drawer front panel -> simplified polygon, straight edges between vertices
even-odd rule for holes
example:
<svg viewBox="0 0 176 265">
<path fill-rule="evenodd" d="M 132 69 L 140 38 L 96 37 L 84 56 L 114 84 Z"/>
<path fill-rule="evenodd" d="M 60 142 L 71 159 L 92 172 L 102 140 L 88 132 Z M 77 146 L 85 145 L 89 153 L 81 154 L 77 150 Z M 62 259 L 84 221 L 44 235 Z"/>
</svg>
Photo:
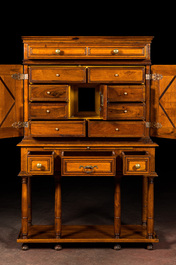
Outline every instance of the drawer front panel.
<svg viewBox="0 0 176 265">
<path fill-rule="evenodd" d="M 133 121 L 135 122 L 129 121 L 124 122 L 122 121 L 89 121 L 88 128 L 88 136 L 91 137 L 141 137 L 145 136 L 145 123 L 141 121 Z"/>
<path fill-rule="evenodd" d="M 62 157 L 62 162 L 61 175 L 64 176 L 72 176 L 76 175 L 77 176 L 104 176 L 102 175 L 111 176 L 115 176 L 116 171 L 115 158 L 111 158 L 107 157 L 100 158 L 94 157 L 96 158 L 90 157 L 78 157 L 80 158 L 74 157 L 64 157 L 63 159 Z"/>
<path fill-rule="evenodd" d="M 29 70 L 29 79 L 31 83 L 66 83 L 71 82 L 75 83 L 76 82 L 80 83 L 85 83 L 86 81 L 86 68 L 82 67 L 36 67 L 31 67 Z"/>
<path fill-rule="evenodd" d="M 30 85 L 29 88 L 29 100 L 32 101 L 68 101 L 69 95 L 69 86 L 67 85 Z"/>
<path fill-rule="evenodd" d="M 85 137 L 86 134 L 85 129 L 85 121 L 58 121 L 56 122 L 49 121 L 45 122 L 31 122 L 30 127 L 31 131 L 31 135 L 34 137 Z"/>
<path fill-rule="evenodd" d="M 43 156 L 29 155 L 28 158 L 28 173 L 30 173 L 36 175 L 53 175 L 54 171 L 54 167 L 53 156 Z"/>
<path fill-rule="evenodd" d="M 125 155 L 123 158 L 123 174 L 126 175 L 145 175 L 150 174 L 150 157 L 149 155 L 145 155 L 141 156 L 139 155 L 135 156 L 131 155 Z"/>
<path fill-rule="evenodd" d="M 93 68 L 93 67 L 88 69 L 88 80 L 91 84 L 93 82 L 112 83 L 143 83 L 145 79 L 145 71 L 144 67 L 106 67 L 97 67 Z"/>
<path fill-rule="evenodd" d="M 32 103 L 30 104 L 29 105 L 29 115 L 30 119 L 34 119 L 36 120 L 43 119 L 47 120 L 56 119 L 64 119 L 68 118 L 68 103 L 44 103 L 46 104 L 38 103 Z"/>
<path fill-rule="evenodd" d="M 137 46 L 139 47 L 131 46 L 120 46 L 102 47 L 89 47 L 88 50 L 88 55 L 91 57 L 103 57 L 113 59 L 143 59 L 147 58 L 148 54 L 147 53 L 147 46 L 143 45 L 145 46 Z"/>
<path fill-rule="evenodd" d="M 107 89 L 108 97 L 108 101 L 111 102 L 119 102 L 124 101 L 129 102 L 127 101 L 134 102 L 143 102 L 145 99 L 145 86 L 141 86 L 140 85 L 136 86 L 108 86 L 108 91 Z"/>
<path fill-rule="evenodd" d="M 109 103 L 108 106 L 108 110 L 107 115 L 108 119 L 113 120 L 123 119 L 124 120 L 144 120 L 145 116 L 145 104 L 141 104 L 125 103 L 122 104 L 118 103 Z"/>
<path fill-rule="evenodd" d="M 86 56 L 86 47 L 67 47 L 55 46 L 41 47 L 37 47 L 30 45 L 32 46 L 28 46 L 28 58 L 31 59 L 54 59 L 77 58 L 78 56 L 83 57 L 81 56 Z"/>
</svg>

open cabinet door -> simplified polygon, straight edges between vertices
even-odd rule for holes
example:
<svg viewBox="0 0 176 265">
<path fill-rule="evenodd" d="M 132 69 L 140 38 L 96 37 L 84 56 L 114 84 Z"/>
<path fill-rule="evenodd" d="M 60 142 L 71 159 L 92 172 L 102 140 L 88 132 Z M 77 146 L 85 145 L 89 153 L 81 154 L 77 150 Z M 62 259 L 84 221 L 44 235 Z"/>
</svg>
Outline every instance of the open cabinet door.
<svg viewBox="0 0 176 265">
<path fill-rule="evenodd" d="M 150 136 L 166 138 L 176 139 L 176 65 L 153 65 L 151 69 L 152 69 L 152 76 L 153 78 L 151 82 L 151 123 Z M 157 75 L 154 74 L 159 74 Z"/>
<path fill-rule="evenodd" d="M 3 138 L 7 138 L 14 137 L 23 136 L 23 128 L 14 128 L 13 129 L 12 124 L 19 121 L 23 122 L 23 80 L 16 80 L 12 78 L 12 75 L 18 73 L 23 73 L 23 66 L 21 65 L 0 65 L 0 139 Z"/>
</svg>

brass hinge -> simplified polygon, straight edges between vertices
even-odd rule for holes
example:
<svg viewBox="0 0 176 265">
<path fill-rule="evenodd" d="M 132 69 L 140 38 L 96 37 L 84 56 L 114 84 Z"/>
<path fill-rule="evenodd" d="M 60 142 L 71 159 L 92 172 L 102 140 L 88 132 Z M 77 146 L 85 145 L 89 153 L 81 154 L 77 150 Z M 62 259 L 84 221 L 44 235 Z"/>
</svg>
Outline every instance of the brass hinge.
<svg viewBox="0 0 176 265">
<path fill-rule="evenodd" d="M 146 74 L 146 80 L 152 80 L 156 81 L 157 79 L 157 81 L 162 79 L 164 77 L 160 74 L 155 73 L 153 74 Z"/>
<path fill-rule="evenodd" d="M 24 80 L 28 79 L 28 74 L 14 73 L 16 74 L 12 74 L 11 77 L 16 80 Z"/>
<path fill-rule="evenodd" d="M 151 128 L 158 129 L 162 127 L 162 124 L 157 122 L 146 122 L 145 125 L 146 123 L 146 128 Z"/>
<path fill-rule="evenodd" d="M 18 121 L 20 122 L 14 122 L 12 125 L 12 127 L 17 129 L 20 128 L 25 127 L 29 127 L 28 124 L 29 126 L 29 122 L 24 122 Z"/>
</svg>

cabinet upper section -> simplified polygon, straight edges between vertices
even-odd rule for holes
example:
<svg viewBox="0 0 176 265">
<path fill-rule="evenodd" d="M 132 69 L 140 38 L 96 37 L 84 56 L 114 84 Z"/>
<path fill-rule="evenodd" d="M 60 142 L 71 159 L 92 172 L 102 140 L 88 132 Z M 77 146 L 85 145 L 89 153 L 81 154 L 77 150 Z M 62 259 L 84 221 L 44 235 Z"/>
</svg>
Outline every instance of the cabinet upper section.
<svg viewBox="0 0 176 265">
<path fill-rule="evenodd" d="M 76 37 L 68 36 L 55 36 L 51 37 L 41 36 L 26 36 L 22 37 L 24 45 L 24 60 L 43 59 L 83 59 L 109 59 L 116 60 L 120 59 L 141 60 L 150 60 L 150 44 L 153 38 L 154 37 L 148 36 L 127 36 L 123 37 L 119 36 L 80 36 Z"/>
</svg>

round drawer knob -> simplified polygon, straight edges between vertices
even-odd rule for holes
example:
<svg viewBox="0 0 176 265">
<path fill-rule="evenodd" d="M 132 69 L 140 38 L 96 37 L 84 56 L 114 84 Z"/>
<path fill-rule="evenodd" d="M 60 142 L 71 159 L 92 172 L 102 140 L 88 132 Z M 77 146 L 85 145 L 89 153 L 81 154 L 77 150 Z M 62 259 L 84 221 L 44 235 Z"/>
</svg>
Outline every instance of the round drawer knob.
<svg viewBox="0 0 176 265">
<path fill-rule="evenodd" d="M 129 111 L 125 110 L 124 109 L 124 113 L 127 113 Z"/>
<path fill-rule="evenodd" d="M 116 128 L 115 131 L 119 131 L 119 128 Z"/>
<path fill-rule="evenodd" d="M 55 128 L 56 131 L 59 131 L 59 128 Z"/>
<path fill-rule="evenodd" d="M 47 91 L 47 94 L 50 95 L 52 93 L 49 91 Z"/>
<path fill-rule="evenodd" d="M 128 93 L 126 92 L 124 92 L 124 95 L 128 95 Z"/>
<path fill-rule="evenodd" d="M 120 75 L 118 74 L 114 74 L 115 77 L 118 77 Z"/>
<path fill-rule="evenodd" d="M 114 49 L 113 52 L 115 54 L 116 54 L 120 51 L 118 49 Z"/>
<path fill-rule="evenodd" d="M 41 163 L 37 163 L 37 168 L 41 168 L 42 166 L 42 164 Z"/>
<path fill-rule="evenodd" d="M 46 110 L 47 113 L 50 113 L 50 110 Z"/>
<path fill-rule="evenodd" d="M 142 166 L 140 164 L 136 164 L 135 167 L 137 169 L 138 169 Z"/>
<path fill-rule="evenodd" d="M 59 77 L 60 75 L 61 74 L 56 74 L 56 77 Z"/>
<path fill-rule="evenodd" d="M 61 51 L 60 49 L 56 49 L 55 51 L 58 55 L 59 53 L 60 55 Z"/>
</svg>

